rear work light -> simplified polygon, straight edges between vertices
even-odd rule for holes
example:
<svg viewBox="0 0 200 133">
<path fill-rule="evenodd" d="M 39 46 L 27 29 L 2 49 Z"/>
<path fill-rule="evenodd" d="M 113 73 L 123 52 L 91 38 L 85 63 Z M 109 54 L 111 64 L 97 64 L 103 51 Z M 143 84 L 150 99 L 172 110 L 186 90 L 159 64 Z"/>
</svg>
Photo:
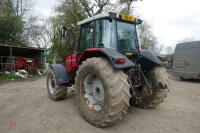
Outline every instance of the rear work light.
<svg viewBox="0 0 200 133">
<path fill-rule="evenodd" d="M 123 64 L 127 61 L 126 60 L 125 58 L 115 58 L 117 59 L 113 59 L 116 64 Z"/>
</svg>

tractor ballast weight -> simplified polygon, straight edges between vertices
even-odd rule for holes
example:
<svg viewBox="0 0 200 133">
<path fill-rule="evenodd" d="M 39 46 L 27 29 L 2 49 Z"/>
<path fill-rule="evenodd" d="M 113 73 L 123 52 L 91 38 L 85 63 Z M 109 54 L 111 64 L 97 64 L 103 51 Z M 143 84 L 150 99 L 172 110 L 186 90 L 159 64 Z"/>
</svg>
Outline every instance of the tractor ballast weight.
<svg viewBox="0 0 200 133">
<path fill-rule="evenodd" d="M 67 91 L 67 87 L 74 85 L 76 92 L 77 103 L 82 116 L 92 124 L 99 127 L 111 125 L 121 120 L 127 113 L 129 106 L 131 105 L 147 109 L 156 107 L 158 105 L 163 102 L 166 97 L 170 87 L 170 83 L 167 72 L 161 65 L 161 63 L 153 53 L 147 50 L 140 50 L 136 25 L 141 24 L 142 21 L 132 16 L 120 15 L 113 13 L 104 13 L 89 18 L 77 23 L 80 27 L 80 33 L 77 52 L 67 57 L 66 60 L 65 65 L 55 64 L 50 65 L 47 74 L 47 86 L 49 98 L 55 101 L 60 100 L 65 98 Z M 67 28 L 62 28 L 62 36 L 66 38 Z"/>
</svg>

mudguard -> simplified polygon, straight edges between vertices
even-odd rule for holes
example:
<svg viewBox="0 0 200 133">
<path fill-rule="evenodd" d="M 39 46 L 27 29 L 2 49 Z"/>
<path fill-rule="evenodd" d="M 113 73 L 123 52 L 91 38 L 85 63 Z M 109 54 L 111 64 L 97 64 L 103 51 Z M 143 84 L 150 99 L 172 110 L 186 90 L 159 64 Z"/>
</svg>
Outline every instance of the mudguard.
<svg viewBox="0 0 200 133">
<path fill-rule="evenodd" d="M 66 69 L 63 65 L 59 64 L 50 64 L 49 67 L 54 71 L 56 79 L 56 83 L 60 85 L 63 84 L 68 84 L 69 83 L 69 79 Z"/>
<path fill-rule="evenodd" d="M 147 70 L 147 71 L 151 69 L 156 66 L 161 66 L 161 62 L 160 61 L 157 57 L 153 52 L 146 50 L 144 50 L 140 52 L 140 54 L 139 58 L 137 62 L 137 64 L 141 64 L 141 66 L 143 70 Z"/>
<path fill-rule="evenodd" d="M 136 64 L 134 63 L 124 55 L 120 53 L 115 50 L 107 48 L 91 48 L 93 49 L 88 49 L 83 52 L 79 57 L 78 62 L 78 64 L 81 64 L 82 61 L 88 59 L 86 58 L 97 57 L 105 57 L 110 61 L 114 68 L 121 69 L 134 67 L 133 66 Z M 125 59 L 126 61 L 124 63 L 118 64 L 114 61 L 117 59 Z"/>
<path fill-rule="evenodd" d="M 107 56 L 112 63 L 114 67 L 120 69 L 133 67 L 135 64 L 136 63 L 134 63 L 130 60 L 124 55 L 115 50 L 106 48 L 103 48 L 102 51 L 106 56 L 107 54 Z M 126 62 L 122 64 L 116 64 L 114 61 L 115 59 L 119 59 L 122 58 L 126 59 Z"/>
<path fill-rule="evenodd" d="M 160 61 L 154 53 L 148 50 L 144 50 L 142 51 L 141 52 L 141 57 L 142 55 L 144 59 L 145 58 L 149 60 L 158 65 L 161 65 L 161 62 Z"/>
</svg>

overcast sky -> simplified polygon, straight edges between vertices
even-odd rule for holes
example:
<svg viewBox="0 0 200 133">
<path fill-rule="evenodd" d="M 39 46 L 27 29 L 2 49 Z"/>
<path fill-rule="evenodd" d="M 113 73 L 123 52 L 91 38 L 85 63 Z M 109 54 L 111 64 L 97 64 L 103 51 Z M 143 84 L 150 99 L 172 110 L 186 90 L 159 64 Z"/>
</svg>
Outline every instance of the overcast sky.
<svg viewBox="0 0 200 133">
<path fill-rule="evenodd" d="M 170 46 L 174 47 L 177 42 L 186 38 L 193 38 L 196 40 L 200 40 L 200 1 L 198 0 L 144 0 L 141 2 L 136 2 L 134 5 L 136 12 L 143 18 L 144 18 L 152 24 L 152 28 L 153 32 L 157 38 L 160 45 L 164 45 L 165 47 Z M 40 15 L 46 17 L 51 16 L 53 8 L 58 4 L 59 0 L 35 0 L 35 12 Z"/>
</svg>

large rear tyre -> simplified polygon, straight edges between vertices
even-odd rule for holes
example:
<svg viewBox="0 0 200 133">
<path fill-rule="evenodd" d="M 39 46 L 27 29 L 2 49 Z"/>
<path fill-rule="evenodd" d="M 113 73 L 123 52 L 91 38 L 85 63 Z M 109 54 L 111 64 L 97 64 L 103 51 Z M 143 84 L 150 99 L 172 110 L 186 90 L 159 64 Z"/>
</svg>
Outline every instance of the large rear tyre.
<svg viewBox="0 0 200 133">
<path fill-rule="evenodd" d="M 93 57 L 95 58 L 90 58 L 83 62 L 78 71 L 77 72 L 75 87 L 76 87 L 77 93 L 76 97 L 80 112 L 83 117 L 92 124 L 99 127 L 112 125 L 113 124 L 123 119 L 127 112 L 129 106 L 129 101 L 131 96 L 129 92 L 130 86 L 128 82 L 127 83 L 128 76 L 121 71 L 119 70 L 115 70 L 109 63 L 106 59 Z"/>
<path fill-rule="evenodd" d="M 161 67 L 154 67 L 148 74 L 148 81 L 151 83 L 152 87 L 152 94 L 150 95 L 146 95 L 143 97 L 142 97 L 140 102 L 134 101 L 135 102 L 134 104 L 138 107 L 144 108 L 145 109 L 154 108 L 163 102 L 167 96 L 168 93 L 171 86 L 170 85 L 170 81 L 168 77 L 168 73 L 167 73 L 165 68 Z M 146 87 L 145 85 L 144 87 Z"/>
<path fill-rule="evenodd" d="M 60 100 L 65 99 L 65 98 L 67 94 L 67 88 L 66 86 L 57 84 L 56 81 L 55 74 L 54 72 L 50 67 L 47 71 L 47 78 L 46 83 L 47 85 L 48 95 L 51 100 L 56 101 Z"/>
</svg>

